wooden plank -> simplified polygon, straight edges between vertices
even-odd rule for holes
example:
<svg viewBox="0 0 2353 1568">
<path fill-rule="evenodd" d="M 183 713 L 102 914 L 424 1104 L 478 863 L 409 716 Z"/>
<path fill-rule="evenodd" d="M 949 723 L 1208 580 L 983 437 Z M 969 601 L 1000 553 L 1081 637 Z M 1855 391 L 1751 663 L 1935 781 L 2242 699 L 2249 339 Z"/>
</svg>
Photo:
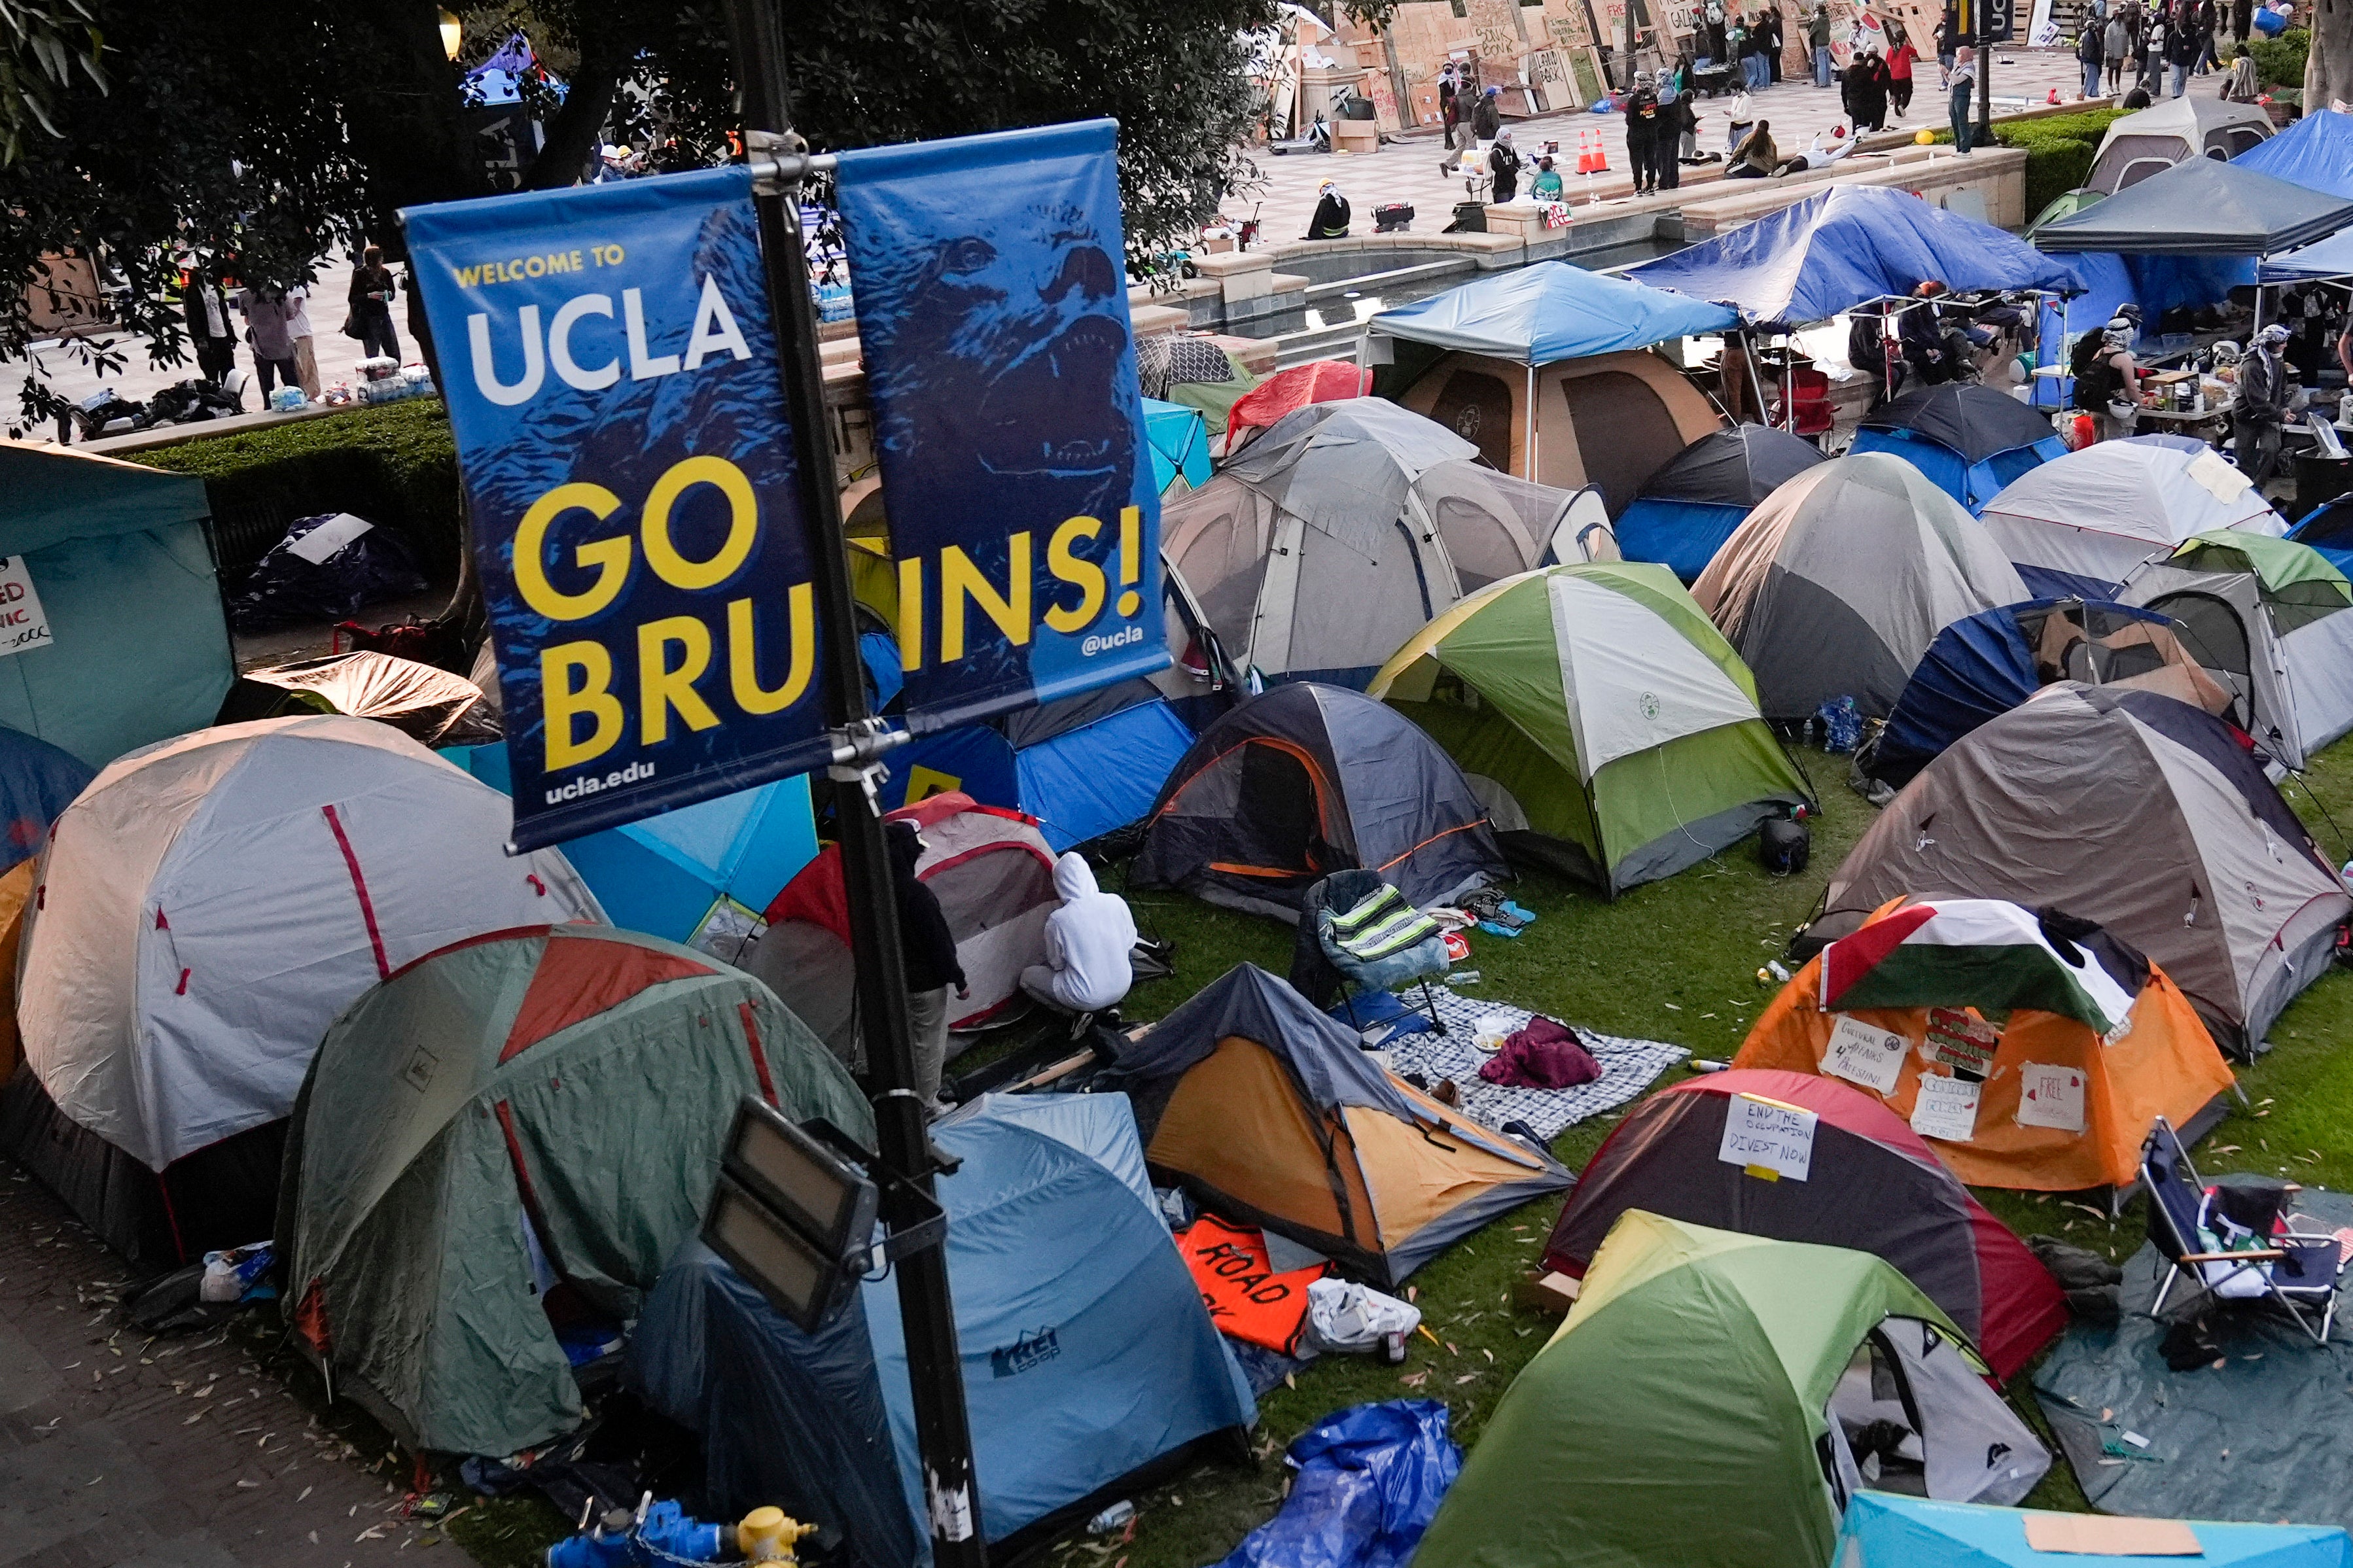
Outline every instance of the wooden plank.
<svg viewBox="0 0 2353 1568">
<path fill-rule="evenodd" d="M 2094 1515 L 2031 1512 L 2023 1516 L 2027 1544 L 2038 1552 L 2110 1556 L 2201 1556 L 2204 1552 L 2191 1526 L 2181 1521 Z"/>
</svg>

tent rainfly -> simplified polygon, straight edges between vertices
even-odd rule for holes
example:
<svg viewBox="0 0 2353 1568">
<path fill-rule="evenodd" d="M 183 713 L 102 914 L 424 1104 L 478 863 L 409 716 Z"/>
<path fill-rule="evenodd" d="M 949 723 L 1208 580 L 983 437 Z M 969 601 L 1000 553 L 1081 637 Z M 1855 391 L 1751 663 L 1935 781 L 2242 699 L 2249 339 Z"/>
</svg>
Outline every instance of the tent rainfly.
<svg viewBox="0 0 2353 1568">
<path fill-rule="evenodd" d="M 1467 352 L 1530 366 L 1646 347 L 1672 339 L 1719 332 L 1737 323 L 1734 312 L 1723 306 L 1681 297 L 1634 281 L 1553 260 L 1488 276 L 1422 300 L 1378 312 L 1366 325 L 1368 363 L 1389 363 L 1398 340 Z"/>
<path fill-rule="evenodd" d="M 2353 1541 L 2343 1527 L 2122 1519 L 2084 1514 L 2052 1514 L 1874 1493 L 1854 1498 L 1846 1511 L 1835 1562 L 1839 1568 L 2079 1568 L 2083 1564 L 2196 1563 L 2200 1568 L 2353 1568 Z"/>
<path fill-rule="evenodd" d="M 2037 467 L 2068 452 L 2042 414 L 1994 388 L 1972 384 L 1945 384 L 1909 391 L 1863 418 L 1850 452 L 1888 452 L 1912 463 L 1975 516 L 2007 485 Z"/>
<path fill-rule="evenodd" d="M 2075 214 L 2042 226 L 2035 233 L 2033 245 L 2045 252 L 2111 252 L 2127 255 L 2269 257 L 2319 240 L 2353 222 L 2353 198 L 2317 192 L 2235 163 L 2194 156 Z"/>
<path fill-rule="evenodd" d="M 2134 568 L 2196 535 L 2222 528 L 2280 535 L 2287 526 L 2243 473 L 2202 444 L 2166 436 L 2103 442 L 2058 457 L 2019 478 L 1986 504 L 1978 519 L 2034 595 L 2111 598 Z"/>
</svg>

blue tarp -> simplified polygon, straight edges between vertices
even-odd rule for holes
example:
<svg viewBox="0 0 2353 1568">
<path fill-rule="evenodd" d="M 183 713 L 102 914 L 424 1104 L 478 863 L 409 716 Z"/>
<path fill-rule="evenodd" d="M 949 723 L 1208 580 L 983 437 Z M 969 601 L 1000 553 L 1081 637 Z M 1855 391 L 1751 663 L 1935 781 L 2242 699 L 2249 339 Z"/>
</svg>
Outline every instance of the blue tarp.
<svg viewBox="0 0 2353 1568">
<path fill-rule="evenodd" d="M 0 725 L 0 872 L 38 854 L 45 844 L 52 823 L 94 777 L 94 770 L 65 750 L 21 731 Z"/>
<path fill-rule="evenodd" d="M 1371 333 L 1534 364 L 1651 346 L 1675 338 L 1722 331 L 1736 322 L 1733 311 L 1694 299 L 1680 298 L 1622 278 L 1590 272 L 1565 262 L 1548 261 L 1481 279 L 1430 299 L 1377 313 L 1369 321 Z"/>
<path fill-rule="evenodd" d="M 1461 1452 L 1451 1438 L 1448 1406 L 1438 1400 L 1411 1400 L 1354 1406 L 1330 1415 L 1289 1446 L 1285 1462 L 1298 1473 L 1276 1518 L 1252 1531 L 1224 1562 L 1220 1568 L 1399 1568 L 1408 1562 L 1461 1466 Z"/>
<path fill-rule="evenodd" d="M 2083 286 L 2073 268 L 2000 229 L 1890 187 L 1841 184 L 1731 232 L 1631 269 L 1628 276 L 1651 286 L 1735 307 L 1752 324 L 1785 328 L 1825 320 L 1869 300 L 1907 295 L 1921 282 L 1937 279 L 1955 290 L 2040 289 L 2072 293 Z"/>
<path fill-rule="evenodd" d="M 1928 1500 L 1865 1490 L 1849 1502 L 1835 1562 L 1842 1568 L 2057 1568 L 2061 1565 L 2099 1564 L 2099 1568 L 2173 1568 L 2194 1562 L 2200 1568 L 2353 1568 L 2353 1541 L 2341 1527 L 2192 1521 L 2200 1555 L 2086 1555 L 2038 1552 L 2027 1542 L 2028 1510 Z"/>
<path fill-rule="evenodd" d="M 1155 489 L 1165 494 L 1178 477 L 1183 478 L 1189 488 L 1198 488 L 1208 480 L 1212 468 L 1206 428 L 1200 410 L 1148 397 L 1143 399 L 1146 438 L 1150 449 Z"/>
<path fill-rule="evenodd" d="M 976 1459 L 982 1532 L 995 1552 L 1009 1553 L 1077 1510 L 1107 1504 L 1134 1473 L 1182 1460 L 1198 1442 L 1239 1433 L 1256 1419 L 1255 1404 L 1155 1205 L 1126 1096 L 991 1096 L 933 1125 L 931 1138 L 963 1164 L 937 1186 L 949 1219 L 947 1255 Z M 709 1507 L 726 1517 L 768 1502 L 840 1531 L 826 1559 L 839 1568 L 913 1568 L 929 1556 L 913 1521 L 923 1517 L 896 1279 L 866 1283 L 854 1308 L 813 1337 L 799 1333 L 716 1257 L 696 1244 L 680 1255 L 650 1296 L 629 1349 L 629 1374 L 655 1408 L 701 1434 L 707 1452 Z"/>
<path fill-rule="evenodd" d="M 2353 200 L 2353 115 L 2324 109 L 2308 114 L 2232 160 L 2235 164 L 2321 193 Z"/>
<path fill-rule="evenodd" d="M 794 776 L 567 841 L 563 850 L 617 926 L 691 944 L 722 900 L 731 900 L 754 917 L 765 910 L 784 886 L 818 852 L 807 776 Z M 512 791 L 506 748 L 501 743 L 443 752 L 478 778 L 506 793 Z"/>
</svg>

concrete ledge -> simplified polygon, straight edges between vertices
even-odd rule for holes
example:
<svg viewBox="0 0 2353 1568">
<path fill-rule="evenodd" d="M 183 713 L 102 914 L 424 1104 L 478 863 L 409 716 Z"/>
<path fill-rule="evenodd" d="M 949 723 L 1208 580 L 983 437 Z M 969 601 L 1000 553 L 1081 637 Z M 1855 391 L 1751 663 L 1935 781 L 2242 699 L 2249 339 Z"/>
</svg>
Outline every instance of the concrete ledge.
<svg viewBox="0 0 2353 1568">
<path fill-rule="evenodd" d="M 233 435 L 358 412 L 387 405 L 316 405 L 291 412 L 259 411 L 206 421 L 161 426 L 74 443 L 72 449 L 117 457 L 179 446 L 194 440 Z M 428 401 L 439 402 L 438 395 Z"/>
</svg>

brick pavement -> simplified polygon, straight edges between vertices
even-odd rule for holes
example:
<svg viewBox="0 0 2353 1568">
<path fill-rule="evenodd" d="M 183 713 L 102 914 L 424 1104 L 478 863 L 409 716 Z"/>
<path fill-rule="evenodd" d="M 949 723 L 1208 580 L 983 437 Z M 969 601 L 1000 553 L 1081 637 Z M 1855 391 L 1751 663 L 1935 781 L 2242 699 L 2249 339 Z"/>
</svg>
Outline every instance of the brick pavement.
<svg viewBox="0 0 2353 1568">
<path fill-rule="evenodd" d="M 0 1564 L 46 1568 L 331 1568 L 419 1560 L 403 1548 L 438 1540 L 401 1517 L 402 1494 L 363 1468 L 358 1451 L 327 1429 L 275 1371 L 259 1368 L 245 1336 L 218 1330 L 153 1339 L 128 1327 L 111 1300 L 126 1270 L 30 1178 L 0 1163 Z M 463 1563 L 463 1552 L 448 1546 L 424 1560 Z"/>
</svg>

